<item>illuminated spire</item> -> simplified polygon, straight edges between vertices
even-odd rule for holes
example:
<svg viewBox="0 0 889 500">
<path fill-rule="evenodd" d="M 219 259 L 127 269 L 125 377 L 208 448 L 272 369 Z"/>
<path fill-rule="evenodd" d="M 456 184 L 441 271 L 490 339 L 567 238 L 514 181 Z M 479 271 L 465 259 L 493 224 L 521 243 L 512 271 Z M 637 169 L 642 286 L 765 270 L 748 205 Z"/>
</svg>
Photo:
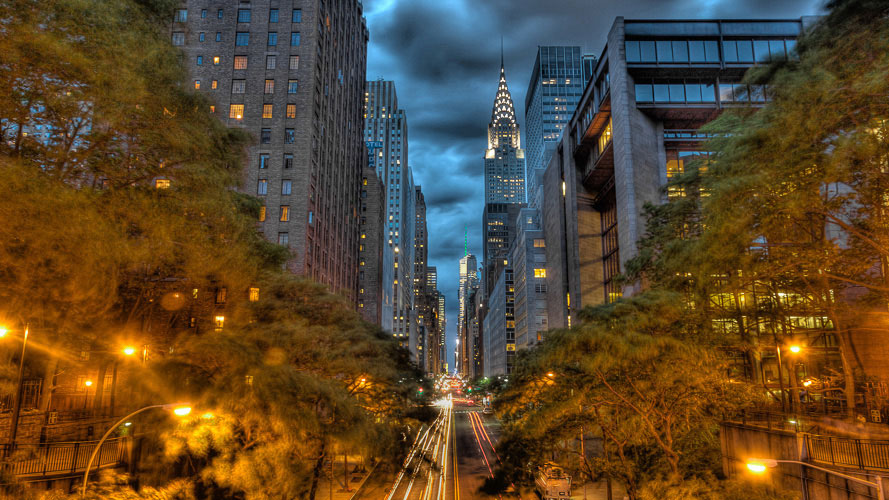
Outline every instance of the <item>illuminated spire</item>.
<svg viewBox="0 0 889 500">
<path fill-rule="evenodd" d="M 466 225 L 464 225 L 464 256 L 468 256 L 469 255 L 468 246 L 468 230 Z"/>
<path fill-rule="evenodd" d="M 513 101 L 506 82 L 503 49 L 501 45 L 501 67 L 499 83 L 492 111 L 492 117 L 488 129 L 488 150 L 495 149 L 502 146 L 509 146 L 517 149 L 520 148 L 520 135 Z"/>
</svg>

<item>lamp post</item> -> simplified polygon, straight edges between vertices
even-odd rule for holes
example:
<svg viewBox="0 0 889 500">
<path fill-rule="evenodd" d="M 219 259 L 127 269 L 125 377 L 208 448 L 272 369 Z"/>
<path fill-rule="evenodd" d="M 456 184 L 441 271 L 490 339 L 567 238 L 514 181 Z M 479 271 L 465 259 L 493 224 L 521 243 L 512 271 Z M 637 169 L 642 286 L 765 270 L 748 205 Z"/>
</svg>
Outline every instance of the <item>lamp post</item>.
<svg viewBox="0 0 889 500">
<path fill-rule="evenodd" d="M 24 360 L 29 332 L 29 323 L 26 323 L 23 335 L 22 350 L 20 358 L 20 363 L 17 382 L 17 387 L 13 407 L 13 411 L 11 419 L 11 424 L 9 446 L 6 453 L 11 453 L 14 447 L 17 435 L 18 422 L 20 414 L 23 392 L 23 382 Z M 7 328 L 0 327 L 0 337 L 4 337 L 8 332 Z"/>
<path fill-rule="evenodd" d="M 151 409 L 160 408 L 167 410 L 171 410 L 178 416 L 187 416 L 191 411 L 191 406 L 187 403 L 179 403 L 177 404 L 163 404 L 146 406 L 131 413 L 123 417 L 112 425 L 104 434 L 95 447 L 87 463 L 83 478 L 83 482 L 81 492 L 81 497 L 85 496 L 87 487 L 89 474 L 92 463 L 98 454 L 103 444 L 113 431 L 132 417 L 138 414 Z"/>
<path fill-rule="evenodd" d="M 780 463 L 784 463 L 798 465 L 811 468 L 861 484 L 877 489 L 877 500 L 889 500 L 886 496 L 882 482 L 882 477 L 875 475 L 876 481 L 869 481 L 804 462 L 792 460 L 785 460 L 765 459 L 751 458 L 746 463 L 747 469 L 756 474 L 761 474 L 765 472 L 767 468 L 775 468 Z"/>
</svg>

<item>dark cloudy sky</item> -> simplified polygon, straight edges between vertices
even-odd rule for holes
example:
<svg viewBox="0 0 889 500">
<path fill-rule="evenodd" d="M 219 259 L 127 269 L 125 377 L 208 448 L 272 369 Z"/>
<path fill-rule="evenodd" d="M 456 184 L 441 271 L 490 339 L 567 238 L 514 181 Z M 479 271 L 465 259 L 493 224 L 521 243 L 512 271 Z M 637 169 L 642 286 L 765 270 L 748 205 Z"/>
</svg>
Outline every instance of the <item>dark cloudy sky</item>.
<svg viewBox="0 0 889 500">
<path fill-rule="evenodd" d="M 417 184 L 422 185 L 427 204 L 430 262 L 438 268 L 440 290 L 446 295 L 448 319 L 448 364 L 452 370 L 457 311 L 458 260 L 462 257 L 464 224 L 469 228 L 470 251 L 482 257 L 481 219 L 483 200 L 483 157 L 486 144 L 486 129 L 498 83 L 501 34 L 504 39 L 506 75 L 522 128 L 522 146 L 526 144 L 524 133 L 524 99 L 538 45 L 577 45 L 598 56 L 603 48 L 605 37 L 617 15 L 630 19 L 765 18 L 793 18 L 821 13 L 822 0 L 367 0 L 363 0 L 370 33 L 367 80 L 382 78 L 395 81 L 400 107 L 407 112 L 409 132 L 409 158 Z"/>
</svg>

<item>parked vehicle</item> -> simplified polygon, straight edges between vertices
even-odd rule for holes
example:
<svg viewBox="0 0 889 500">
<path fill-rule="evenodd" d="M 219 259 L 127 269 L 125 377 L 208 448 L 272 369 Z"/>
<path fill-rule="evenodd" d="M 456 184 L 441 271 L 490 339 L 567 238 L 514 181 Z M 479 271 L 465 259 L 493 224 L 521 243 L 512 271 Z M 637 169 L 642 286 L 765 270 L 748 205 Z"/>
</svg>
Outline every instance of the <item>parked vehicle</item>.
<svg viewBox="0 0 889 500">
<path fill-rule="evenodd" d="M 566 499 L 570 497 L 570 488 L 571 478 L 556 464 L 549 462 L 539 468 L 535 478 L 536 490 L 543 500 L 551 500 Z"/>
</svg>

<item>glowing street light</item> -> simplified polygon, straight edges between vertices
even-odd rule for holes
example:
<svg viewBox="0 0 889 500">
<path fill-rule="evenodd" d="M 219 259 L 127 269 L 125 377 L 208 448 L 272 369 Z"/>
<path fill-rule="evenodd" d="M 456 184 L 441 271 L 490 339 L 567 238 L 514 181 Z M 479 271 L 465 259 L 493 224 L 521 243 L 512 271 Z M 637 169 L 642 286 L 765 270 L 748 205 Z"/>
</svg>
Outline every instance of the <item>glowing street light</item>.
<svg viewBox="0 0 889 500">
<path fill-rule="evenodd" d="M 111 434 L 115 430 L 122 425 L 127 426 L 131 426 L 130 418 L 138 414 L 151 409 L 160 408 L 166 410 L 171 411 L 176 415 L 182 417 L 188 415 L 192 409 L 190 404 L 186 403 L 178 403 L 174 404 L 162 404 L 146 406 L 131 413 L 125 416 L 116 422 L 109 428 L 98 442 L 94 448 L 87 463 L 82 482 L 81 497 L 85 496 L 89 478 L 89 474 L 92 464 L 103 444 Z"/>
<path fill-rule="evenodd" d="M 131 346 L 128 346 L 123 349 L 123 353 L 128 356 L 129 356 L 133 355 L 136 351 L 136 349 L 135 348 Z"/>
<path fill-rule="evenodd" d="M 878 475 L 875 482 L 864 480 L 854 476 L 848 475 L 824 468 L 805 462 L 793 460 L 779 460 L 771 459 L 749 458 L 746 463 L 746 468 L 755 474 L 763 474 L 769 468 L 775 468 L 779 463 L 786 464 L 793 464 L 811 468 L 833 475 L 877 489 L 877 498 L 879 500 L 888 500 L 885 493 L 882 483 L 882 478 Z"/>
<path fill-rule="evenodd" d="M 8 329 L 4 327 L 0 327 L 0 338 L 4 337 L 7 335 L 8 331 Z"/>
<path fill-rule="evenodd" d="M 87 387 L 91 387 L 93 385 L 93 381 L 91 380 L 86 380 L 84 383 L 85 386 Z"/>
<path fill-rule="evenodd" d="M 801 347 L 798 345 L 791 345 L 789 348 L 790 352 L 797 354 L 801 352 Z"/>
</svg>

